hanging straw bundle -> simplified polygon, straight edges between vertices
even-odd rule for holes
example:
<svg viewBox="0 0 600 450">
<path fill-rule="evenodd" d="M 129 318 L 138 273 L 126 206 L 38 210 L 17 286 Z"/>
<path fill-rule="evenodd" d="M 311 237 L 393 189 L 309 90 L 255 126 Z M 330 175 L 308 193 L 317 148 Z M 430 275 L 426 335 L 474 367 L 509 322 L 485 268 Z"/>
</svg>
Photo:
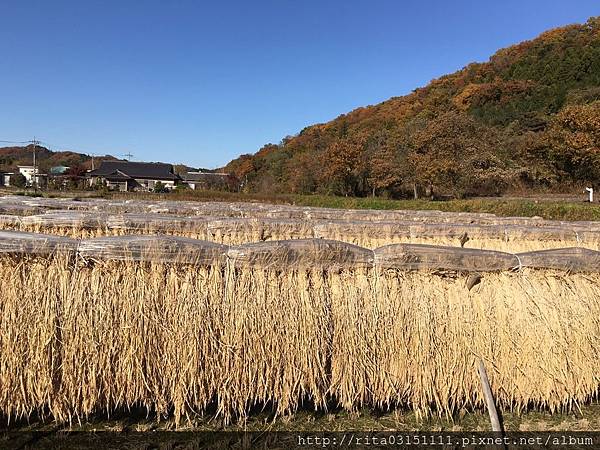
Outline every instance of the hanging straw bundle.
<svg viewBox="0 0 600 450">
<path fill-rule="evenodd" d="M 107 234 L 107 214 L 102 212 L 78 211 L 64 210 L 66 211 L 51 211 L 44 214 L 34 215 L 21 218 L 20 225 L 20 229 L 24 231 L 38 233 L 47 233 L 62 236 L 66 236 L 74 238 L 88 238 Z"/>
<path fill-rule="evenodd" d="M 230 268 L 225 303 L 229 309 L 225 315 L 231 320 L 225 328 L 224 343 L 235 350 L 226 354 L 223 371 L 241 375 L 227 380 L 220 391 L 221 411 L 231 410 L 242 418 L 252 404 L 272 402 L 277 405 L 276 413 L 281 414 L 297 410 L 299 400 L 308 396 L 317 408 L 324 408 L 329 390 L 329 358 L 334 344 L 330 319 L 332 305 L 342 302 L 338 298 L 347 292 L 332 290 L 332 280 L 354 278 L 348 271 L 354 269 L 364 270 L 372 265 L 373 254 L 368 250 L 340 242 L 321 240 L 292 240 L 241 245 L 230 249 L 228 255 Z"/>
<path fill-rule="evenodd" d="M 106 237 L 79 241 L 58 237 L 2 232 L 0 241 L 0 411 L 14 417 L 46 412 L 58 420 L 72 420 L 97 412 L 142 405 L 161 414 L 174 414 L 177 422 L 214 404 L 223 420 L 243 419 L 254 405 L 271 405 L 276 415 L 295 412 L 305 400 L 320 410 L 333 401 L 351 411 L 363 406 L 385 408 L 410 405 L 420 416 L 439 414 L 453 415 L 459 410 L 483 407 L 476 367 L 479 359 L 485 362 L 497 403 L 504 409 L 539 408 L 557 412 L 598 397 L 600 382 L 600 253 L 583 249 L 562 249 L 516 255 L 492 251 L 402 244 L 370 250 L 341 242 L 318 239 L 262 242 L 231 247 L 186 238 L 146 236 Z M 470 281 L 477 272 L 479 284 Z"/>
</svg>

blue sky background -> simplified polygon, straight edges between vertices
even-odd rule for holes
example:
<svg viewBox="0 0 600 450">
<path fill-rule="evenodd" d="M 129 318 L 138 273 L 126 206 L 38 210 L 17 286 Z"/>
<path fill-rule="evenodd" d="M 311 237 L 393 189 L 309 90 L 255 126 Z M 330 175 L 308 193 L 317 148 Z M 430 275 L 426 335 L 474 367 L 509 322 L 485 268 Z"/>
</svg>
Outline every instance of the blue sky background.
<svg viewBox="0 0 600 450">
<path fill-rule="evenodd" d="M 310 124 L 326 121 L 353 109 L 407 93 L 441 75 L 458 70 L 470 62 L 487 60 L 497 49 L 534 37 L 548 28 L 584 21 L 590 16 L 600 15 L 600 4 L 597 0 L 445 1 L 350 0 L 156 1 L 65 1 L 3 0 L 0 4 L 0 140 L 27 140 L 35 136 L 58 150 L 67 149 L 91 153 L 120 155 L 131 152 L 136 160 L 163 161 L 215 168 L 244 153 L 253 153 L 267 142 L 276 142 Z"/>
</svg>

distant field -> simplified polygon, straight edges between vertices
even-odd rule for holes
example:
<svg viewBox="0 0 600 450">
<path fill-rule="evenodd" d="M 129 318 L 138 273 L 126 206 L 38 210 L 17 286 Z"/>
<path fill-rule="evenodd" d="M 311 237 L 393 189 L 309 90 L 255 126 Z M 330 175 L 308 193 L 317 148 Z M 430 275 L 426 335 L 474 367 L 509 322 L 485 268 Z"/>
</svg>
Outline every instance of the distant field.
<svg viewBox="0 0 600 450">
<path fill-rule="evenodd" d="M 343 209 L 410 210 L 436 210 L 452 212 L 467 212 L 492 213 L 501 216 L 518 216 L 529 217 L 538 216 L 546 219 L 571 221 L 582 220 L 600 220 L 600 203 L 591 204 L 584 201 L 586 195 L 543 195 L 527 197 L 496 197 L 441 201 L 419 200 L 394 200 L 368 197 L 364 198 L 314 195 L 272 194 L 273 195 L 235 193 L 220 191 L 195 191 L 185 190 L 166 194 L 113 192 L 105 194 L 91 191 L 73 192 L 44 192 L 36 195 L 56 197 L 103 197 L 119 199 L 149 199 L 197 201 L 261 202 L 266 203 Z M 0 193 L 4 195 L 15 194 L 15 191 L 6 190 Z M 26 194 L 33 195 L 33 191 Z"/>
<path fill-rule="evenodd" d="M 301 206 L 321 207 L 347 209 L 367 209 L 390 210 L 398 209 L 417 210 L 438 210 L 452 212 L 474 212 L 491 213 L 501 216 L 521 216 L 530 217 L 537 216 L 552 220 L 600 220 L 600 203 L 589 203 L 584 201 L 585 195 L 578 201 L 576 196 L 543 196 L 527 198 L 510 197 L 504 198 L 482 198 L 459 200 L 438 201 L 422 200 L 393 200 L 378 198 L 363 198 L 314 195 L 266 195 L 205 191 L 183 191 L 166 194 L 115 193 L 110 195 L 116 198 L 158 198 L 176 200 L 219 201 L 249 201 L 279 204 L 291 204 Z"/>
<path fill-rule="evenodd" d="M 328 208 L 352 209 L 399 210 L 437 210 L 451 212 L 466 212 L 491 213 L 501 216 L 541 217 L 545 219 L 570 221 L 587 220 L 600 220 L 600 203 L 591 204 L 584 201 L 585 195 L 545 195 L 526 197 L 496 197 L 441 201 L 419 200 L 395 200 L 369 197 L 365 198 L 315 195 L 271 194 L 273 195 L 235 193 L 220 191 L 182 191 L 163 194 L 126 192 L 117 192 L 103 193 L 91 191 L 69 192 L 22 192 L 0 189 L 0 195 L 36 195 L 50 197 L 100 197 L 120 199 L 161 199 L 159 200 L 254 202 Z"/>
<path fill-rule="evenodd" d="M 137 239 L 120 236 L 118 246 L 97 260 L 84 254 L 80 266 L 20 253 L 26 270 L 14 271 L 14 258 L 5 258 L 0 266 L 0 278 L 13 289 L 3 289 L 2 301 L 5 330 L 0 340 L 7 369 L 2 382 L 5 395 L 0 404 L 12 419 L 0 415 L 0 449 L 12 434 L 21 443 L 19 447 L 53 448 L 53 440 L 61 440 L 62 448 L 91 448 L 78 441 L 93 434 L 87 431 L 104 431 L 100 438 L 112 448 L 157 448 L 149 444 L 160 437 L 172 449 L 190 438 L 194 446 L 199 437 L 172 431 L 489 431 L 490 423 L 478 395 L 481 382 L 469 362 L 474 354 L 491 361 L 505 428 L 509 431 L 587 431 L 600 429 L 595 337 L 598 335 L 598 274 L 531 269 L 520 258 L 504 269 L 479 276 L 477 287 L 470 286 L 464 263 L 456 273 L 385 266 L 386 272 L 349 257 L 348 246 L 335 254 L 334 262 L 308 272 L 323 258 L 323 251 L 306 252 L 302 270 L 271 251 L 266 267 L 257 259 L 235 266 L 237 244 L 273 238 L 275 232 L 304 232 L 305 228 L 277 231 L 280 224 L 310 223 L 309 236 L 316 237 L 313 221 L 331 230 L 318 230 L 342 242 L 356 237 L 346 223 L 334 235 L 339 210 L 310 211 L 309 221 L 303 208 L 265 208 L 261 204 L 157 204 L 159 200 L 220 200 L 335 207 L 493 212 L 500 215 L 544 216 L 549 218 L 594 219 L 600 217 L 600 207 L 564 198 L 487 198 L 443 202 L 365 199 L 326 196 L 255 196 L 197 191 L 162 195 L 127 193 L 106 194 L 114 199 L 150 199 L 150 202 L 92 201 L 98 207 L 87 212 L 102 213 L 120 219 L 112 223 L 101 213 L 94 226 L 68 221 L 85 203 L 24 198 L 5 199 L 7 211 L 20 206 L 40 208 L 16 221 L 18 231 L 68 233 L 88 239 L 97 226 L 98 236 L 129 227 L 135 233 L 206 233 L 194 238 L 227 244 L 208 263 L 177 261 L 169 244 L 169 266 L 115 258 Z M 528 229 L 537 222 L 544 238 L 561 247 L 581 244 L 579 233 L 547 234 L 541 221 L 492 219 L 492 222 L 521 223 L 514 228 Z M 299 216 L 260 226 L 260 238 L 244 222 L 261 223 L 261 215 L 301 210 Z M 508 252 L 537 241 L 507 238 L 510 225 L 501 225 L 504 240 L 481 234 L 481 242 L 500 240 Z M 396 227 L 414 227 L 403 220 L 404 214 L 388 212 L 391 238 L 426 239 L 412 233 L 394 237 Z M 412 219 L 421 216 L 416 231 L 439 225 L 433 220 L 446 214 L 405 214 Z M 563 228 L 584 231 L 596 247 L 600 227 L 571 223 Z M 359 219 L 381 215 L 370 211 L 345 213 L 353 226 L 365 226 Z M 366 235 L 387 239 L 382 223 L 371 222 Z M 378 409 L 381 405 L 410 405 L 413 411 Z M 59 209 L 57 226 L 52 226 L 52 208 L 75 208 L 66 212 Z M 476 228 L 477 221 L 490 219 L 458 216 Z M 5 244 L 13 247 L 18 239 L 6 233 Z M 293 405 L 273 418 L 279 404 Z M 78 380 L 90 380 L 83 395 Z M 93 192 L 67 193 L 81 199 Z M 196 229 L 182 226 L 190 221 L 201 225 Z M 431 234 L 431 239 L 458 239 Z M 47 342 L 55 344 L 48 359 Z M 478 243 L 473 227 L 470 243 Z"/>
</svg>

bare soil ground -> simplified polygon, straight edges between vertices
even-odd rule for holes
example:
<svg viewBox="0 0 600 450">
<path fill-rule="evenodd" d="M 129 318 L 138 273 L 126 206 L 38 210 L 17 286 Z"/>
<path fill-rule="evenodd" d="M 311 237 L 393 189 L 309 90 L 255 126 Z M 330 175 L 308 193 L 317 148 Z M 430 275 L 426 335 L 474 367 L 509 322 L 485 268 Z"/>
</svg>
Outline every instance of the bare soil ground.
<svg viewBox="0 0 600 450">
<path fill-rule="evenodd" d="M 418 419 L 411 411 L 380 412 L 366 409 L 353 414 L 340 410 L 327 412 L 300 411 L 292 416 L 275 419 L 267 412 L 253 413 L 247 421 L 226 426 L 209 416 L 192 418 L 177 427 L 172 418 L 160 419 L 146 416 L 144 410 L 134 411 L 124 411 L 110 418 L 100 415 L 80 423 L 62 424 L 42 420 L 20 421 L 7 426 L 5 418 L 0 433 L 0 448 L 55 448 L 58 442 L 60 448 L 70 449 L 89 448 L 90 439 L 98 441 L 99 448 L 198 448 L 198 434 L 204 432 L 253 432 L 314 432 L 359 431 L 380 432 L 384 431 L 423 432 L 489 432 L 490 428 L 488 416 L 483 412 L 464 412 L 454 419 L 435 417 L 427 419 Z M 521 415 L 505 411 L 502 415 L 505 431 L 535 432 L 544 431 L 562 432 L 587 431 L 600 431 L 600 403 L 594 403 L 569 413 L 526 412 Z M 186 442 L 197 446 L 185 446 Z"/>
</svg>

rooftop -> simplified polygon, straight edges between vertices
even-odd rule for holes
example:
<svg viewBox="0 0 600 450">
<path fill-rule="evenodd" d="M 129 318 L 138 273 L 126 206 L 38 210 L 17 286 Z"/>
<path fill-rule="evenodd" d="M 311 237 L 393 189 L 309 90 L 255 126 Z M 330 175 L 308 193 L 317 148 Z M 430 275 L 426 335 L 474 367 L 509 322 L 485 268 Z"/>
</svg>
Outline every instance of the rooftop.
<svg viewBox="0 0 600 450">
<path fill-rule="evenodd" d="M 134 162 L 121 161 L 103 161 L 98 169 L 88 172 L 88 175 L 92 177 L 97 176 L 105 177 L 110 176 L 123 176 L 131 178 L 144 178 L 155 179 L 174 180 L 180 178 L 174 172 L 172 164 L 160 163 Z"/>
</svg>

